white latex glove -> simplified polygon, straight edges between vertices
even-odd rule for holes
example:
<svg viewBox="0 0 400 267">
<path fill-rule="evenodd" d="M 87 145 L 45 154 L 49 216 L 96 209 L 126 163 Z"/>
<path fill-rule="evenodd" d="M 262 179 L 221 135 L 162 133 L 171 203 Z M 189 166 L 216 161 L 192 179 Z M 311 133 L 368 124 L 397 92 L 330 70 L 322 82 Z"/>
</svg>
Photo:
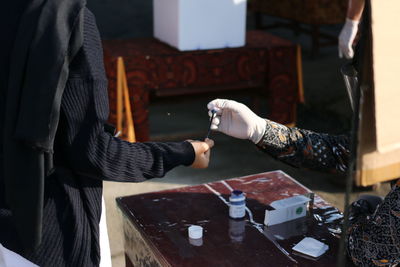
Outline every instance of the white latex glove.
<svg viewBox="0 0 400 267">
<path fill-rule="evenodd" d="M 232 100 L 220 99 L 216 99 L 208 103 L 209 114 L 211 117 L 211 110 L 216 110 L 216 115 L 212 121 L 211 128 L 212 130 L 216 130 L 233 137 L 241 139 L 248 139 L 257 144 L 263 136 L 266 128 L 266 121 L 251 111 L 248 107 L 241 103 Z"/>
<path fill-rule="evenodd" d="M 359 21 L 353 20 L 346 18 L 346 21 L 340 33 L 339 38 L 339 57 L 342 58 L 343 56 L 348 59 L 349 59 L 353 58 L 354 54 L 354 52 L 352 46 L 358 30 Z"/>
</svg>

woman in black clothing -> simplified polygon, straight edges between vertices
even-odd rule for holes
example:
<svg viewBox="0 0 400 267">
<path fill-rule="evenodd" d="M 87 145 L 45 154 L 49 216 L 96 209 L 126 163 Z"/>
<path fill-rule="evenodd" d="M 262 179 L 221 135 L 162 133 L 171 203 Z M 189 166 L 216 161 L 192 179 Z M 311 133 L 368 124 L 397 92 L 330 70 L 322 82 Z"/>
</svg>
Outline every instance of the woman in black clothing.
<svg viewBox="0 0 400 267">
<path fill-rule="evenodd" d="M 23 0 L 5 2 L 0 10 L 1 43 L 0 56 L 0 133 L 0 242 L 3 246 L 20 254 L 40 266 L 98 266 L 100 261 L 99 244 L 99 223 L 101 212 L 102 181 L 138 182 L 155 177 L 161 177 L 172 168 L 181 165 L 203 168 L 208 166 L 210 149 L 213 145 L 212 140 L 162 143 L 130 143 L 116 138 L 105 130 L 108 112 L 107 82 L 104 69 L 101 42 L 93 14 L 86 8 L 83 0 Z"/>
<path fill-rule="evenodd" d="M 291 128 L 266 119 L 261 118 L 252 112 L 249 108 L 242 104 L 232 100 L 216 99 L 207 104 L 210 110 L 216 110 L 217 114 L 212 123 L 212 129 L 237 138 L 251 140 L 259 148 L 273 157 L 293 166 L 334 173 L 345 173 L 348 167 L 349 157 L 349 144 L 348 137 L 343 135 L 336 136 L 318 133 L 298 128 Z M 346 237 L 348 254 L 357 266 L 397 266 L 400 262 L 400 179 L 378 207 L 371 201 L 363 199 L 352 204 L 350 211 L 350 227 Z"/>
</svg>

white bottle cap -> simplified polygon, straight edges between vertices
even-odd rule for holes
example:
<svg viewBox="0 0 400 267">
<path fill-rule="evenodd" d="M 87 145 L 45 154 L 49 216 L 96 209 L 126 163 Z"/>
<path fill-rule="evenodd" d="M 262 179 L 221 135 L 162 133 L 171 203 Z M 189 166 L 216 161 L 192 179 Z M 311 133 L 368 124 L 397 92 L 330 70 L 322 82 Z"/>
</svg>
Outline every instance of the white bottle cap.
<svg viewBox="0 0 400 267">
<path fill-rule="evenodd" d="M 203 234 L 203 227 L 197 225 L 193 225 L 188 228 L 188 230 L 189 238 L 196 239 L 202 238 Z"/>
</svg>

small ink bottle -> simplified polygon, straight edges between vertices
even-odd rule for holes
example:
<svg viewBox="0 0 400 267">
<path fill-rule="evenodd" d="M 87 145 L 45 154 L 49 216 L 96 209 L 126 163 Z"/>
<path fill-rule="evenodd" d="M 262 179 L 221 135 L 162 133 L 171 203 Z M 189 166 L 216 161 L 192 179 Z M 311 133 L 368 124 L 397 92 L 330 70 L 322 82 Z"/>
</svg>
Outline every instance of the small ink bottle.
<svg viewBox="0 0 400 267">
<path fill-rule="evenodd" d="M 242 191 L 238 190 L 233 190 L 229 199 L 229 216 L 233 219 L 241 219 L 245 217 L 245 212 L 246 206 L 245 201 L 245 197 Z"/>
</svg>

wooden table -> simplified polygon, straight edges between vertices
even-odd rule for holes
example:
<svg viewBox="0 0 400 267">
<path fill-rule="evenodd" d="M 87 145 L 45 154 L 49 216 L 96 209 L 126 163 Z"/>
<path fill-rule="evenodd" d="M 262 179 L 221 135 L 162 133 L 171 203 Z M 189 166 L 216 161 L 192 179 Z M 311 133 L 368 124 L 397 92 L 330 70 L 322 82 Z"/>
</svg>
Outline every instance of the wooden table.
<svg viewBox="0 0 400 267">
<path fill-rule="evenodd" d="M 118 198 L 117 203 L 123 215 L 123 222 L 125 241 L 126 266 L 246 266 L 336 266 L 339 239 L 336 233 L 342 216 L 338 210 L 316 195 L 307 216 L 296 220 L 268 227 L 263 226 L 264 217 L 266 206 L 273 201 L 300 194 L 314 195 L 311 191 L 281 171 L 275 171 L 194 186 L 190 186 L 176 189 Z M 228 207 L 221 198 L 227 200 L 232 189 L 239 189 L 246 193 L 246 205 L 252 211 L 253 221 L 247 215 L 245 220 L 233 220 L 228 217 Z M 305 237 L 312 237 L 329 245 L 329 250 L 319 258 L 315 260 L 295 253 L 291 248 Z M 189 240 L 187 230 L 191 224 L 201 225 L 204 229 L 204 234 L 202 240 Z"/>
<path fill-rule="evenodd" d="M 286 124 L 293 124 L 296 119 L 296 107 L 299 100 L 299 87 L 297 69 L 301 61 L 299 47 L 287 40 L 274 36 L 263 31 L 248 31 L 244 47 L 224 49 L 187 51 L 182 52 L 153 38 L 104 41 L 103 45 L 106 71 L 109 82 L 110 116 L 110 122 L 116 124 L 116 63 L 118 57 L 123 57 L 126 68 L 129 91 L 133 113 L 136 134 L 138 141 L 147 141 L 149 137 L 148 110 L 150 93 L 155 97 L 182 96 L 239 90 L 246 90 L 247 93 L 258 94 L 258 98 L 263 99 L 267 102 L 269 118 L 275 121 Z"/>
</svg>

